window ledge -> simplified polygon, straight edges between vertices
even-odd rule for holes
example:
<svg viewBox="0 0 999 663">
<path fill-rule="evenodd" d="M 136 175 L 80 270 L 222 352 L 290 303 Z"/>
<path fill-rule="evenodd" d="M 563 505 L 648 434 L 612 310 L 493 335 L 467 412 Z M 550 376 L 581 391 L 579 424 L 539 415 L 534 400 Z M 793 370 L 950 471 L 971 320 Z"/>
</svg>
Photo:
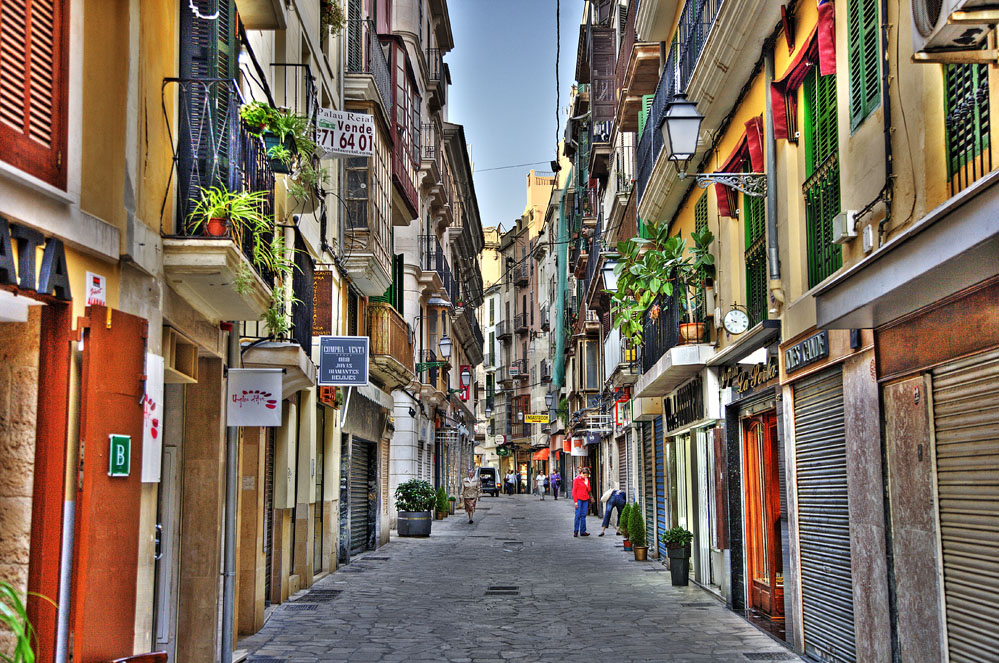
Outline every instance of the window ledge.
<svg viewBox="0 0 999 663">
<path fill-rule="evenodd" d="M 56 201 L 69 205 L 78 205 L 80 200 L 77 196 L 56 187 L 4 161 L 0 161 L 0 176 L 14 181 L 19 184 L 26 186 Z"/>
</svg>

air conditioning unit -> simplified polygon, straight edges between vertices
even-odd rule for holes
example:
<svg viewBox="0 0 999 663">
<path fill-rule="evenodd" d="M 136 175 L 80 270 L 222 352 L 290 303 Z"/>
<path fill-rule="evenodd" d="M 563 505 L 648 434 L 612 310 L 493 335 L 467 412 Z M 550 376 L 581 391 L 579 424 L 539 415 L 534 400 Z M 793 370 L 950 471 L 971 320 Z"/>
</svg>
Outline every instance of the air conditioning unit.
<svg viewBox="0 0 999 663">
<path fill-rule="evenodd" d="M 832 225 L 832 242 L 838 244 L 843 244 L 856 237 L 856 211 L 852 210 L 848 210 L 842 212 L 834 217 Z"/>
<path fill-rule="evenodd" d="M 913 52 L 965 51 L 977 49 L 982 45 L 996 22 L 996 0 L 911 0 L 913 31 Z"/>
</svg>

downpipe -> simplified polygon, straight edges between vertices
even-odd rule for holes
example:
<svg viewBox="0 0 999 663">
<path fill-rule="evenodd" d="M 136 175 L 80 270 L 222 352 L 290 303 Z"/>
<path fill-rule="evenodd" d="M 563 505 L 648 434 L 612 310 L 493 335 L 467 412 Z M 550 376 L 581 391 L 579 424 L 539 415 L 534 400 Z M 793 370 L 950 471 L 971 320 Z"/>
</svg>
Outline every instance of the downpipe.
<svg viewBox="0 0 999 663">
<path fill-rule="evenodd" d="M 66 663 L 69 659 L 68 653 L 69 649 L 70 611 L 73 564 L 75 512 L 75 501 L 66 500 L 63 507 L 63 523 L 57 619 L 57 626 L 55 655 L 54 659 L 55 663 Z"/>
<path fill-rule="evenodd" d="M 884 187 L 879 197 L 883 200 L 886 208 L 885 217 L 878 223 L 878 248 L 882 247 L 887 229 L 887 225 L 892 217 L 893 189 L 894 180 L 893 157 L 893 151 L 891 142 L 892 126 L 890 83 L 889 34 L 890 26 L 888 19 L 888 0 L 880 0 L 881 24 L 881 42 L 882 58 L 881 79 L 883 114 L 883 124 L 885 159 L 885 180 Z M 900 37 L 896 33 L 896 40 Z"/>
<path fill-rule="evenodd" d="M 769 288 L 771 303 L 768 309 L 771 314 L 776 314 L 785 301 L 785 295 L 782 287 L 779 257 L 779 241 L 777 229 L 777 189 L 776 142 L 774 129 L 772 105 L 768 103 L 765 107 L 765 139 L 766 143 L 765 158 L 766 180 L 767 189 L 766 198 L 766 210 Z M 774 77 L 774 57 L 772 44 L 765 51 L 765 89 L 769 90 Z"/>
<path fill-rule="evenodd" d="M 230 663 L 233 659 L 235 555 L 235 538 L 238 466 L 238 451 L 239 427 L 226 427 L 226 483 L 224 537 L 223 546 L 224 553 L 223 572 L 223 595 L 220 658 L 221 663 Z M 240 362 L 238 323 L 234 321 L 228 337 L 228 369 L 237 368 Z"/>
</svg>

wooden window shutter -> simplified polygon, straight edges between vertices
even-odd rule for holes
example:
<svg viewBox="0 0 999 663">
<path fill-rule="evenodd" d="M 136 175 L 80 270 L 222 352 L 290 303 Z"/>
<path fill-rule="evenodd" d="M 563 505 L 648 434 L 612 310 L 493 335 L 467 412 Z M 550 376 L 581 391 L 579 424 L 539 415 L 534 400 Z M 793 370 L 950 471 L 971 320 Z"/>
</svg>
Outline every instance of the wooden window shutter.
<svg viewBox="0 0 999 663">
<path fill-rule="evenodd" d="M 879 57 L 878 41 L 879 37 L 878 9 L 876 0 L 852 0 L 847 3 L 848 21 L 849 75 L 851 128 L 857 127 L 880 102 Z"/>
<path fill-rule="evenodd" d="M 68 20 L 65 0 L 0 0 L 0 143 L 4 146 L 2 158 L 16 167 L 46 182 L 63 189 L 66 185 L 67 65 Z"/>
</svg>

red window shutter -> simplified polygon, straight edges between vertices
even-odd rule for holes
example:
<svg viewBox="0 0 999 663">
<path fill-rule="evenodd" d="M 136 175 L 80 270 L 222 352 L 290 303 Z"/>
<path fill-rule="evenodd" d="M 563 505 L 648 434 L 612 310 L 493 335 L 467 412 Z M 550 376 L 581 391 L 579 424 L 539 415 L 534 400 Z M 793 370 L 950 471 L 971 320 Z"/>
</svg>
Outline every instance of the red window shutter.
<svg viewBox="0 0 999 663">
<path fill-rule="evenodd" d="M 60 188 L 66 187 L 66 161 L 65 156 L 67 100 L 66 84 L 67 36 L 68 20 L 65 0 L 0 0 L 0 146 L 0 158 L 26 172 Z"/>
</svg>

